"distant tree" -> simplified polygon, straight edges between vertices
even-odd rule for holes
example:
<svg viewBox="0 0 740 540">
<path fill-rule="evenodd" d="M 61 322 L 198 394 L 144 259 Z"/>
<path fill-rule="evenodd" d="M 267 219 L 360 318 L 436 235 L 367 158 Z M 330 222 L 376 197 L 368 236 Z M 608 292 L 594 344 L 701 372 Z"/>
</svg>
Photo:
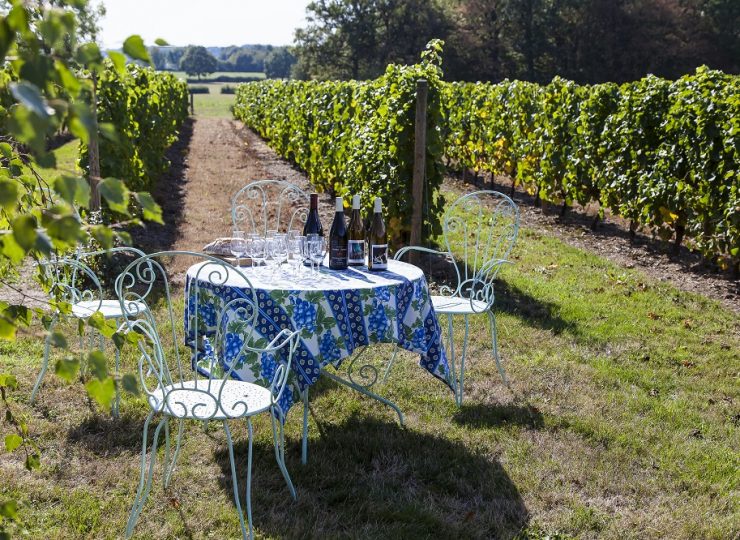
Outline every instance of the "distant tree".
<svg viewBox="0 0 740 540">
<path fill-rule="evenodd" d="M 246 50 L 240 49 L 233 53 L 229 59 L 229 63 L 233 64 L 233 71 L 248 72 L 259 71 L 263 71 L 263 65 L 256 60 L 254 55 Z"/>
<path fill-rule="evenodd" d="M 202 75 L 206 75 L 212 73 L 217 69 L 218 63 L 215 57 L 202 46 L 188 46 L 180 61 L 180 69 L 184 71 L 189 75 L 196 75 L 199 80 Z"/>
<path fill-rule="evenodd" d="M 296 61 L 296 57 L 286 48 L 277 48 L 265 59 L 264 66 L 264 71 L 267 78 L 289 78 L 291 74 L 291 70 Z"/>
<path fill-rule="evenodd" d="M 154 65 L 155 69 L 160 70 L 165 70 L 167 67 L 167 57 L 160 47 L 150 47 L 149 50 L 150 56 Z"/>
<path fill-rule="evenodd" d="M 295 54 L 298 62 L 295 71 L 311 78 L 368 78 L 378 76 L 389 62 L 413 62 L 428 41 L 433 38 L 445 39 L 450 25 L 437 1 L 421 2 L 417 0 L 316 0 L 308 5 L 306 11 L 307 26 L 295 31 Z"/>
</svg>

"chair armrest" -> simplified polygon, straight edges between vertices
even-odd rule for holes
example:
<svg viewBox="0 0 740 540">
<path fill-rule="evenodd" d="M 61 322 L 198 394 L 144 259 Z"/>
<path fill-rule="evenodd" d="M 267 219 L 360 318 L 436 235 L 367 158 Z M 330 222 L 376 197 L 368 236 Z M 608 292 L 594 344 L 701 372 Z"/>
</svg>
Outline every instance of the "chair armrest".
<svg viewBox="0 0 740 540">
<path fill-rule="evenodd" d="M 415 251 L 439 255 L 443 255 L 452 261 L 453 260 L 451 252 L 445 251 L 441 251 L 433 249 L 420 246 L 407 246 L 400 249 L 396 252 L 394 256 L 394 260 L 399 260 L 407 253 L 411 251 Z"/>
</svg>

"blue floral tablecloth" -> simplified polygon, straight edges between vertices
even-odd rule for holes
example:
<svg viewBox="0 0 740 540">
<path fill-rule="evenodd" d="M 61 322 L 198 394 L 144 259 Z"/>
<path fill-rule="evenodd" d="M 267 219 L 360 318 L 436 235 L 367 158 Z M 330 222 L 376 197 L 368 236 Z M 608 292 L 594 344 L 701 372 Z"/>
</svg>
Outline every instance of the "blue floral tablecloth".
<svg viewBox="0 0 740 540">
<path fill-rule="evenodd" d="M 289 386 L 281 397 L 279 404 L 284 418 L 293 403 L 299 400 L 301 391 L 317 381 L 323 368 L 330 364 L 336 367 L 360 347 L 376 343 L 398 343 L 402 348 L 420 354 L 420 366 L 450 386 L 450 374 L 438 322 L 430 301 L 427 283 L 421 270 L 414 266 L 396 261 L 389 261 L 388 271 L 372 272 L 363 267 L 339 271 L 324 269 L 318 277 L 305 273 L 299 277 L 290 276 L 282 272 L 273 277 L 263 268 L 241 268 L 255 290 L 259 306 L 256 334 L 252 339 L 252 346 L 263 347 L 283 329 L 300 330 L 300 340 L 291 365 L 292 370 Z M 234 272 L 218 284 L 211 283 L 206 275 L 197 274 L 202 263 L 190 268 L 187 273 L 185 331 L 187 344 L 200 351 L 194 356 L 195 367 L 204 371 L 213 369 L 215 357 L 222 368 L 237 363 L 232 374 L 236 378 L 269 387 L 278 363 L 270 354 L 240 353 L 245 335 L 249 333 L 244 320 L 235 312 L 226 311 L 222 318 L 222 343 L 208 343 L 216 335 L 217 315 L 232 301 L 245 296 L 246 282 Z M 206 337 L 205 343 L 195 344 L 196 316 L 198 336 Z M 196 278 L 198 282 L 197 306 L 193 283 Z"/>
</svg>

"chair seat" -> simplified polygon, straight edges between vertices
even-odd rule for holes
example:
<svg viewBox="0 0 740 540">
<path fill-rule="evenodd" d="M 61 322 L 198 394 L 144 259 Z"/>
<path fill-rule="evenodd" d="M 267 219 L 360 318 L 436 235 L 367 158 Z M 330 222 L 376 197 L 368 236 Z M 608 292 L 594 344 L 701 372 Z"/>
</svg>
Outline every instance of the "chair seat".
<svg viewBox="0 0 740 540">
<path fill-rule="evenodd" d="M 208 378 L 182 382 L 157 389 L 149 395 L 149 404 L 156 411 L 178 418 L 221 420 L 249 416 L 268 410 L 273 402 L 270 390 L 259 385 L 243 381 L 216 379 L 210 380 L 210 387 Z M 220 407 L 218 402 L 220 392 Z"/>
<path fill-rule="evenodd" d="M 90 301 L 82 301 L 77 303 L 72 306 L 72 312 L 73 316 L 83 319 L 89 317 L 99 310 L 102 313 L 105 319 L 120 318 L 124 317 L 120 304 L 118 300 L 102 300 L 102 302 L 95 300 Z M 131 302 L 127 308 L 130 314 L 144 313 L 148 308 L 144 303 L 140 302 Z"/>
<path fill-rule="evenodd" d="M 472 305 L 470 299 L 457 297 L 439 296 L 432 295 L 431 298 L 433 307 L 436 313 L 447 314 L 480 314 L 487 311 L 488 303 L 480 300 L 472 300 Z"/>
</svg>

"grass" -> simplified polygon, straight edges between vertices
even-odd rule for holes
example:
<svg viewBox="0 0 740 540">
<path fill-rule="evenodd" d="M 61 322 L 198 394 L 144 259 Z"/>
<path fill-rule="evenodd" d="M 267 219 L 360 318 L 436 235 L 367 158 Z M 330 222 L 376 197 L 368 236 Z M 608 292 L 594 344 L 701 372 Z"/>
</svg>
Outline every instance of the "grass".
<svg viewBox="0 0 740 540">
<path fill-rule="evenodd" d="M 201 86 L 208 86 L 211 92 L 207 94 L 196 94 L 193 96 L 195 113 L 196 117 L 211 117 L 232 118 L 231 108 L 235 103 L 235 94 L 221 94 L 220 90 L 222 86 L 230 86 L 235 87 L 236 83 L 210 83 Z"/>
<path fill-rule="evenodd" d="M 201 77 L 200 81 L 203 82 L 223 76 L 225 77 L 244 78 L 265 78 L 265 72 L 214 72 L 214 73 Z M 180 78 L 185 79 L 198 79 L 195 77 L 190 77 L 183 71 L 172 71 L 171 73 Z"/>
<path fill-rule="evenodd" d="M 503 388 L 493 362 L 484 318 L 473 319 L 466 384 L 466 403 L 458 410 L 449 390 L 418 367 L 412 354 L 403 355 L 381 393 L 398 403 L 407 416 L 407 428 L 400 428 L 389 410 L 325 379 L 313 392 L 308 465 L 300 465 L 300 407 L 293 408 L 287 422 L 287 464 L 298 492 L 298 502 L 290 499 L 272 455 L 271 434 L 267 417 L 256 422 L 253 488 L 254 523 L 259 537 L 474 538 L 568 538 L 733 538 L 740 534 L 739 484 L 740 324 L 736 316 L 704 297 L 684 292 L 525 227 L 513 254 L 515 265 L 505 269 L 497 286 L 497 313 L 501 350 L 514 392 Z M 24 472 L 20 455 L 0 454 L 0 497 L 18 497 L 22 506 L 21 522 L 13 530 L 26 529 L 31 538 L 120 538 L 136 488 L 141 430 L 147 408 L 142 398 L 125 397 L 120 421 L 90 406 L 79 383 L 69 385 L 49 375 L 36 408 L 26 405 L 43 350 L 39 339 L 21 337 L 15 344 L 0 342 L 0 366 L 17 374 L 22 387 L 11 396 L 15 408 L 30 418 L 31 431 L 43 449 L 41 471 Z M 137 538 L 235 537 L 238 530 L 223 432 L 214 422 L 206 429 L 193 423 L 187 427 L 184 450 L 171 487 L 165 493 L 158 479 L 135 532 Z M 246 427 L 237 421 L 233 426 L 240 471 L 245 471 Z M 377 349 L 372 351 L 379 366 L 389 350 Z M 124 356 L 127 371 L 135 369 L 130 353 Z"/>
</svg>

